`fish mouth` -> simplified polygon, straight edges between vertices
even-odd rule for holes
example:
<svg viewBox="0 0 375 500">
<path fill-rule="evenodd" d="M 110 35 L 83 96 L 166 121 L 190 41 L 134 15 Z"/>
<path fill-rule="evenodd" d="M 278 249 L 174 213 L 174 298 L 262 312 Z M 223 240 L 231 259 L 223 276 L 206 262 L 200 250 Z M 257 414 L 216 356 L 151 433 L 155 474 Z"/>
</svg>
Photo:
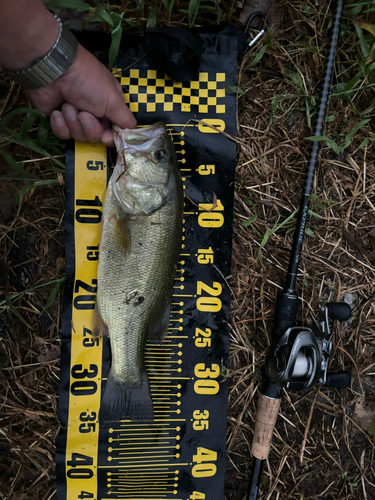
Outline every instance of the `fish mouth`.
<svg viewBox="0 0 375 500">
<path fill-rule="evenodd" d="M 144 128 L 132 129 L 125 129 L 124 134 L 124 139 L 125 147 L 138 146 L 146 146 L 147 144 L 151 144 L 156 140 L 167 134 L 166 126 L 161 122 L 157 122 Z"/>
</svg>

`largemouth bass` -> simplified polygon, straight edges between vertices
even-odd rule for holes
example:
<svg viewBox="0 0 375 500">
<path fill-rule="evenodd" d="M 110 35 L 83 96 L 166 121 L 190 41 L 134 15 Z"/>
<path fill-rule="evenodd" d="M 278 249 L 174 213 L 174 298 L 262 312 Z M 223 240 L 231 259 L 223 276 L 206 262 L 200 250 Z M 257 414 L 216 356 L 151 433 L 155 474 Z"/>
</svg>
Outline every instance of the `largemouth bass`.
<svg viewBox="0 0 375 500">
<path fill-rule="evenodd" d="M 99 250 L 98 291 L 94 316 L 93 335 L 109 334 L 112 358 L 110 371 L 101 404 L 100 418 L 109 420 L 125 418 L 136 420 L 153 420 L 154 412 L 144 360 L 146 339 L 161 341 L 166 335 L 169 323 L 174 277 L 181 247 L 182 231 L 183 192 L 181 178 L 173 145 L 163 124 L 157 123 L 148 127 L 135 130 L 114 128 L 114 132 L 118 158 L 108 188 L 103 209 L 102 230 Z"/>
</svg>

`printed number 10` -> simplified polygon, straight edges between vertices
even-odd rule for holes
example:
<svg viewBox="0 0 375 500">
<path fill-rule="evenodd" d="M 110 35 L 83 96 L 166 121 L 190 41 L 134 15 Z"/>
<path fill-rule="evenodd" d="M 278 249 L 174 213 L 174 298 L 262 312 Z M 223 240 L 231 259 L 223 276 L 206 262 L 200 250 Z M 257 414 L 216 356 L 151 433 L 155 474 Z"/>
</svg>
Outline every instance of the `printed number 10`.
<svg viewBox="0 0 375 500">
<path fill-rule="evenodd" d="M 198 223 L 201 227 L 212 228 L 218 228 L 222 226 L 224 222 L 224 215 L 220 212 L 224 211 L 224 207 L 219 199 L 215 199 L 213 203 L 200 203 L 198 209 L 203 212 L 199 214 L 198 219 Z"/>
</svg>

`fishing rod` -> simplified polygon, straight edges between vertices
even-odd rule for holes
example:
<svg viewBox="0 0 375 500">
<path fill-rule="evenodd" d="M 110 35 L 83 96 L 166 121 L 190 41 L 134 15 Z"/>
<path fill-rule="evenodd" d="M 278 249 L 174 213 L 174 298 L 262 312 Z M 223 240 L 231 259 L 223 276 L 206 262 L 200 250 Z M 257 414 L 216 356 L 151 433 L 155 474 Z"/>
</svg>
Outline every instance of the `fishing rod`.
<svg viewBox="0 0 375 500">
<path fill-rule="evenodd" d="M 328 374 L 328 367 L 331 356 L 334 332 L 330 330 L 330 320 L 346 321 L 352 313 L 347 303 L 327 303 L 321 309 L 318 321 L 310 328 L 296 324 L 299 300 L 296 291 L 296 281 L 309 208 L 309 200 L 312 190 L 320 142 L 315 141 L 311 150 L 303 193 L 301 199 L 287 274 L 284 289 L 277 295 L 271 345 L 267 351 L 264 369 L 265 377 L 259 398 L 252 446 L 253 464 L 248 500 L 257 500 L 263 462 L 268 458 L 274 429 L 279 411 L 283 387 L 296 391 L 307 389 L 317 382 L 329 387 L 344 389 L 350 385 L 350 375 L 346 372 Z M 324 120 L 330 89 L 335 60 L 340 21 L 344 0 L 338 0 L 320 102 L 314 136 L 322 136 Z"/>
</svg>

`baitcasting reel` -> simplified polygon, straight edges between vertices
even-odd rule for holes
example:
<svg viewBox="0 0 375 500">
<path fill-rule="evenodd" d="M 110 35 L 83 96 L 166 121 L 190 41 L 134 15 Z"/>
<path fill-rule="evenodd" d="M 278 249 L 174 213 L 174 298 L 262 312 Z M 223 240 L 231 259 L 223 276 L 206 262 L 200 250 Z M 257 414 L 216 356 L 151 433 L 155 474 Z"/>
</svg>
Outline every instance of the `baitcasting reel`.
<svg viewBox="0 0 375 500">
<path fill-rule="evenodd" d="M 351 311 L 349 305 L 345 303 L 327 303 L 321 310 L 318 323 L 311 328 L 300 326 L 289 327 L 270 347 L 267 354 L 265 366 L 266 374 L 269 381 L 279 386 L 285 386 L 292 390 L 299 391 L 311 387 L 314 383 L 318 382 L 328 387 L 333 387 L 341 389 L 350 386 L 350 376 L 346 371 L 332 374 L 327 373 L 329 361 L 331 360 L 332 343 L 334 332 L 330 332 L 329 319 L 344 321 L 350 319 Z"/>
</svg>

